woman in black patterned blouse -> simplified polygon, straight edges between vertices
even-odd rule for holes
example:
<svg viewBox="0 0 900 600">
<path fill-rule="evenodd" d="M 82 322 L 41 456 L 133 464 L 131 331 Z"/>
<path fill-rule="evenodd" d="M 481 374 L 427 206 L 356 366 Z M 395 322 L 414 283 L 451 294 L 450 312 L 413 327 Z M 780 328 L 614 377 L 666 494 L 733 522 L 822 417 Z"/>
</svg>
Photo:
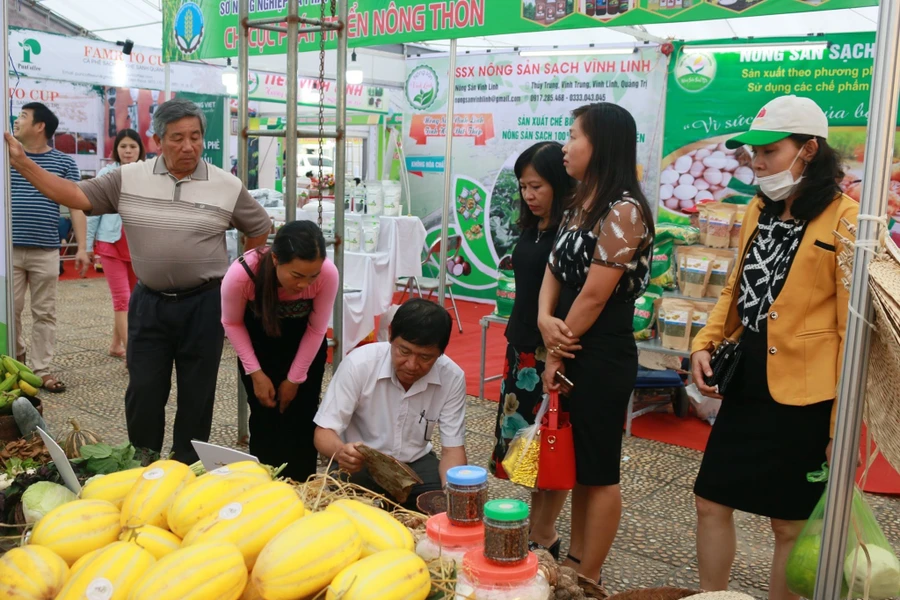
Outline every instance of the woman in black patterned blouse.
<svg viewBox="0 0 900 600">
<path fill-rule="evenodd" d="M 579 184 L 561 223 L 542 285 L 539 304 L 539 326 L 548 354 L 544 374 L 545 389 L 558 389 L 553 377 L 557 371 L 564 373 L 575 385 L 567 400 L 575 440 L 576 484 L 572 497 L 572 534 L 567 562 L 588 578 L 596 580 L 615 537 L 621 513 L 619 474 L 623 425 L 628 403 L 637 375 L 637 354 L 632 325 L 634 303 L 647 286 L 654 231 L 651 210 L 640 188 L 637 173 L 637 129 L 632 115 L 615 104 L 601 103 L 582 107 L 574 111 L 575 121 L 564 149 L 566 170 Z"/>
</svg>

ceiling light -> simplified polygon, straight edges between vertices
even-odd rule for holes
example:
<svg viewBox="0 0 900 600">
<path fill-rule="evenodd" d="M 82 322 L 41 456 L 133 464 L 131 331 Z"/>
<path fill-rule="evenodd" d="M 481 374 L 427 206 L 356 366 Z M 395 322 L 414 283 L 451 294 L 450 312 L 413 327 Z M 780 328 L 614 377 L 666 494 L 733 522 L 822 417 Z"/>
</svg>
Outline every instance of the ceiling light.
<svg viewBox="0 0 900 600">
<path fill-rule="evenodd" d="M 633 47 L 593 48 L 566 50 L 536 50 L 520 51 L 519 55 L 525 57 L 544 57 L 567 56 L 574 56 L 619 55 L 633 54 L 637 49 Z"/>
<path fill-rule="evenodd" d="M 227 60 L 227 65 L 223 70 L 221 76 L 221 80 L 226 89 L 227 94 L 231 96 L 237 95 L 239 91 L 238 80 L 238 74 L 235 68 L 232 66 L 230 57 Z"/>
<path fill-rule="evenodd" d="M 364 75 L 363 71 L 359 67 L 355 50 L 354 50 L 352 54 L 351 62 L 346 71 L 346 76 L 347 84 L 354 85 L 358 85 L 363 83 Z"/>
</svg>

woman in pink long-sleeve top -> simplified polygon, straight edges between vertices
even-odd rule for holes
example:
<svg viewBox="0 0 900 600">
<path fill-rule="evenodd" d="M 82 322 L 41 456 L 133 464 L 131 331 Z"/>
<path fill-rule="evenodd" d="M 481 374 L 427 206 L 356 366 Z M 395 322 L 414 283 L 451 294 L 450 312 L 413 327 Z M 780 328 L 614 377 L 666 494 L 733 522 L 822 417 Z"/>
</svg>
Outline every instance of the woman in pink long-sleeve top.
<svg viewBox="0 0 900 600">
<path fill-rule="evenodd" d="M 241 378 L 247 392 L 250 408 L 250 452 L 263 463 L 272 465 L 289 464 L 283 474 L 297 481 L 304 481 L 316 471 L 317 453 L 313 444 L 314 418 L 318 407 L 327 353 L 325 337 L 338 286 L 338 273 L 333 263 L 326 258 L 325 240 L 319 227 L 311 221 L 295 221 L 279 229 L 272 246 L 249 251 L 231 265 L 222 283 L 222 320 L 226 335 L 239 356 Z"/>
</svg>

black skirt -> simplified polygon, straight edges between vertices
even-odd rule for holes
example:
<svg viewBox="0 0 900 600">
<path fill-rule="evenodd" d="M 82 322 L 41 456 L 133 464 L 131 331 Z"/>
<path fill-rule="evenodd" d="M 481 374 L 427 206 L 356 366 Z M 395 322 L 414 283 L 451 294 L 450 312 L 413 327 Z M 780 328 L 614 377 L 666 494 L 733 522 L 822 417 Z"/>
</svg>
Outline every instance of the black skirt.
<svg viewBox="0 0 900 600">
<path fill-rule="evenodd" d="M 825 490 L 825 483 L 810 483 L 806 474 L 819 470 L 826 460 L 825 451 L 830 439 L 830 421 L 833 399 L 805 406 L 791 406 L 776 402 L 769 392 L 766 372 L 767 338 L 764 330 L 756 334 L 746 331 L 742 339 L 743 354 L 711 432 L 694 489 L 696 496 L 742 511 L 782 520 L 807 520 Z"/>
<path fill-rule="evenodd" d="M 563 398 L 563 409 L 569 411 L 573 429 L 576 463 L 576 482 L 586 486 L 606 486 L 619 484 L 623 430 L 629 400 L 637 379 L 638 359 L 636 344 L 633 337 L 633 325 L 634 303 L 610 299 L 592 327 L 579 339 L 582 350 L 575 353 L 575 358 L 565 361 L 566 376 L 574 383 L 574 389 L 568 398 Z M 578 295 L 577 291 L 563 284 L 555 316 L 564 319 Z"/>
</svg>

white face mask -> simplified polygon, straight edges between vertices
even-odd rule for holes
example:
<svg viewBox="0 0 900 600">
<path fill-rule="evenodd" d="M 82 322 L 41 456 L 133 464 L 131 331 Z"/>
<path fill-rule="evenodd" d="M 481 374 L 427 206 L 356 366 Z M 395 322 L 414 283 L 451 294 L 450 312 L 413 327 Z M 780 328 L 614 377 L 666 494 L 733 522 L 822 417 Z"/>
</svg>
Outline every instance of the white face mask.
<svg viewBox="0 0 900 600">
<path fill-rule="evenodd" d="M 781 201 L 788 197 L 804 178 L 802 175 L 796 180 L 793 179 L 791 169 L 802 152 L 804 148 L 801 148 L 788 168 L 781 172 L 773 175 L 762 177 L 758 177 L 757 182 L 762 192 L 769 198 L 774 201 Z"/>
</svg>

